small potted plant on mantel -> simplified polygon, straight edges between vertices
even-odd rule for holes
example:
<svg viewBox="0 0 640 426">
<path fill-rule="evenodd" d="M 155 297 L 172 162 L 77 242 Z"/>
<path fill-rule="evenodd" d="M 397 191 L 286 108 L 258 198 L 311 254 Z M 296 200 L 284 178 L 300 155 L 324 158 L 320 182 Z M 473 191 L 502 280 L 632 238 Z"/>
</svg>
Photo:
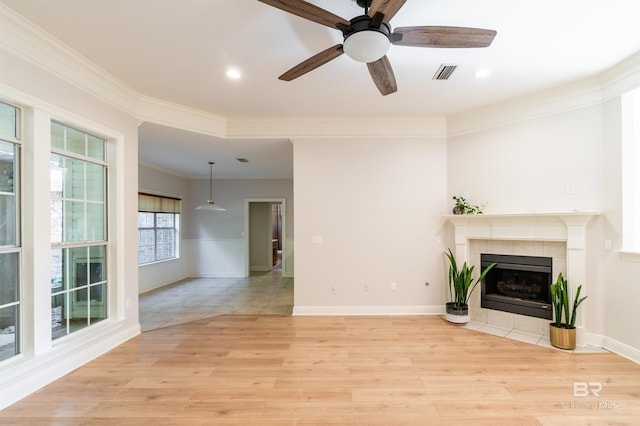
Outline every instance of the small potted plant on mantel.
<svg viewBox="0 0 640 426">
<path fill-rule="evenodd" d="M 459 215 L 464 214 L 483 214 L 483 209 L 484 211 L 485 204 L 479 205 L 481 206 L 475 205 L 471 205 L 464 197 L 460 196 L 453 196 L 452 199 L 454 200 L 455 204 L 453 208 L 453 214 Z"/>
<path fill-rule="evenodd" d="M 481 282 L 487 274 L 496 264 L 493 263 L 485 268 L 474 282 L 473 277 L 474 266 L 469 267 L 465 261 L 459 270 L 454 255 L 450 249 L 445 254 L 449 261 L 448 277 L 450 294 L 451 301 L 446 303 L 446 313 L 445 318 L 448 322 L 458 325 L 466 324 L 469 320 L 469 308 L 468 303 L 471 295 L 477 284 Z"/>
<path fill-rule="evenodd" d="M 553 346 L 558 348 L 571 350 L 576 348 L 576 329 L 575 325 L 577 317 L 577 310 L 580 305 L 588 296 L 580 297 L 582 285 L 577 286 L 575 297 L 572 303 L 572 308 L 570 311 L 570 305 L 568 287 L 568 283 L 561 273 L 558 276 L 557 281 L 550 286 L 552 304 L 554 315 L 554 322 L 550 323 L 550 341 Z"/>
</svg>

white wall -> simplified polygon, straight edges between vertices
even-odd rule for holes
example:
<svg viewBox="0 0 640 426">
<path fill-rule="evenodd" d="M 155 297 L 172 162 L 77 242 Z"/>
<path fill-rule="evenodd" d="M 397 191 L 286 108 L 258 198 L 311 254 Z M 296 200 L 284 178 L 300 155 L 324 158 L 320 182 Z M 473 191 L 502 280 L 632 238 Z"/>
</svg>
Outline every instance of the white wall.
<svg viewBox="0 0 640 426">
<path fill-rule="evenodd" d="M 283 256 L 286 265 L 282 276 L 293 277 L 294 228 L 293 183 L 292 179 L 218 179 L 214 177 L 213 196 L 215 203 L 224 207 L 227 211 L 213 211 L 195 210 L 196 206 L 209 198 L 209 180 L 192 180 L 189 186 L 189 202 L 183 205 L 184 216 L 183 229 L 185 256 L 189 259 L 188 272 L 189 276 L 245 277 L 246 260 L 245 247 L 245 218 L 244 205 L 246 199 L 257 198 L 282 198 L 286 200 L 286 238 Z"/>
<path fill-rule="evenodd" d="M 180 250 L 180 257 L 177 259 L 143 265 L 139 267 L 139 292 L 142 293 L 180 280 L 187 277 L 187 260 L 185 254 L 183 233 L 181 231 L 179 244 Z M 171 196 L 182 199 L 183 209 L 185 204 L 189 204 L 188 198 L 187 200 L 189 180 L 140 164 L 138 168 L 139 191 L 159 195 Z M 181 222 L 184 227 L 184 215 L 181 215 Z"/>
<path fill-rule="evenodd" d="M 600 105 L 502 126 L 451 137 L 448 141 L 448 164 L 447 179 L 449 186 L 449 196 L 462 195 L 472 204 L 477 205 L 487 202 L 485 213 L 532 213 L 601 210 L 603 201 L 603 169 L 602 165 L 603 145 L 602 110 Z M 575 186 L 575 193 L 567 193 L 567 185 Z"/>
<path fill-rule="evenodd" d="M 294 168 L 296 268 L 294 314 L 334 313 L 350 314 L 365 313 L 426 313 L 441 312 L 444 302 L 443 245 L 436 242 L 445 221 L 442 216 L 446 210 L 446 141 L 444 137 L 416 138 L 373 137 L 368 138 L 337 137 L 333 138 L 303 138 L 294 140 Z M 391 291 L 391 282 L 396 282 L 397 290 Z"/>
</svg>

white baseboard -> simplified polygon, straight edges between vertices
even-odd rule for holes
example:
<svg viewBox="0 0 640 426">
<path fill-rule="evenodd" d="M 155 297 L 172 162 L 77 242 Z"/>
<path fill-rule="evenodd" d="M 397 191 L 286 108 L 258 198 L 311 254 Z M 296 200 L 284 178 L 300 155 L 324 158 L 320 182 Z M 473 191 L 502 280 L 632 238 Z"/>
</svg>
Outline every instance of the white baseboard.
<svg viewBox="0 0 640 426">
<path fill-rule="evenodd" d="M 348 316 L 369 315 L 373 316 L 380 315 L 442 315 L 445 313 L 444 306 L 438 305 L 436 306 L 294 306 L 293 311 L 293 316 L 329 316 L 333 315 Z"/>
<path fill-rule="evenodd" d="M 636 363 L 640 364 L 640 349 L 634 348 L 625 344 L 612 339 L 602 335 L 602 343 L 601 347 L 605 349 L 615 353 L 632 361 Z"/>
</svg>

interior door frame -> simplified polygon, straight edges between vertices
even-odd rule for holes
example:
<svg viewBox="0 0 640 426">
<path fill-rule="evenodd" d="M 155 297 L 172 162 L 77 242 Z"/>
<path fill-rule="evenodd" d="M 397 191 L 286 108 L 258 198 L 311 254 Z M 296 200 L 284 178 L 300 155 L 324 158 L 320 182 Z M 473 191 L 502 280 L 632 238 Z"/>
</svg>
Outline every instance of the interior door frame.
<svg viewBox="0 0 640 426">
<path fill-rule="evenodd" d="M 250 272 L 250 203 L 262 203 L 266 202 L 271 203 L 280 203 L 282 207 L 282 266 L 281 264 L 283 276 L 285 275 L 286 267 L 286 228 L 287 230 L 286 221 L 286 199 L 276 197 L 272 198 L 244 198 L 244 229 L 245 251 L 245 267 L 244 276 L 249 278 Z"/>
</svg>

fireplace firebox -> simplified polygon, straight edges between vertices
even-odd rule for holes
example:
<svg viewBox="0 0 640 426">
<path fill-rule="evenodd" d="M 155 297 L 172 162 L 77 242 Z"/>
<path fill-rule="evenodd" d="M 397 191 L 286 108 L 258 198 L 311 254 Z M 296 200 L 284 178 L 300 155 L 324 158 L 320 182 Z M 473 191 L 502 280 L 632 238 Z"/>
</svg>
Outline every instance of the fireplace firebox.
<svg viewBox="0 0 640 426">
<path fill-rule="evenodd" d="M 492 263 L 497 263 L 486 276 L 482 283 L 481 300 L 481 307 L 496 310 L 552 320 L 552 313 L 550 287 L 552 280 L 552 258 L 546 257 L 487 254 L 481 254 L 481 266 L 483 270 Z"/>
</svg>

